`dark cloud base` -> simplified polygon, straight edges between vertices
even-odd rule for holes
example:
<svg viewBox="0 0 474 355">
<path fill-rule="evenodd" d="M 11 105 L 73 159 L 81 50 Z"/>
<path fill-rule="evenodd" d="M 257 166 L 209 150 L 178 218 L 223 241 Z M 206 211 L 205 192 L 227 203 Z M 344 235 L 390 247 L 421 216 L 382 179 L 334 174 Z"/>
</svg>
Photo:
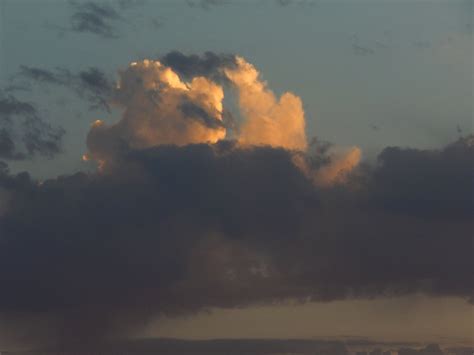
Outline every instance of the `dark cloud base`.
<svg viewBox="0 0 474 355">
<path fill-rule="evenodd" d="M 473 164 L 474 152 L 473 137 L 468 137 L 439 150 L 387 148 L 380 154 L 377 166 L 357 168 L 346 183 L 327 188 L 316 188 L 293 163 L 293 152 L 266 147 L 241 149 L 231 142 L 222 142 L 215 145 L 162 146 L 145 150 L 124 149 L 107 164 L 103 173 L 64 176 L 38 183 L 26 173 L 11 176 L 4 165 L 0 177 L 0 243 L 0 311 L 7 314 L 49 315 L 63 342 L 80 339 L 85 342 L 135 328 L 152 316 L 193 312 L 211 307 L 237 307 L 295 299 L 307 301 L 330 301 L 335 299 L 385 297 L 421 292 L 434 296 L 472 297 Z"/>
</svg>

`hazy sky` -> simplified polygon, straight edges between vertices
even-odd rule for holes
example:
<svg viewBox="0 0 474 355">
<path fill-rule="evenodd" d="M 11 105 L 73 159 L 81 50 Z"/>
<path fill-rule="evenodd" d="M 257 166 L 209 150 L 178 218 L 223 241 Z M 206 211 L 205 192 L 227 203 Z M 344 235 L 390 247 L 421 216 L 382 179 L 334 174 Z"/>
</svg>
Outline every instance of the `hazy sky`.
<svg viewBox="0 0 474 355">
<path fill-rule="evenodd" d="M 387 146 L 437 149 L 473 132 L 473 2 L 469 0 L 357 1 L 264 0 L 246 1 L 166 1 L 154 0 L 110 2 L 115 14 L 92 31 L 75 27 L 74 15 L 84 10 L 84 2 L 17 0 L 0 0 L 0 87 L 22 85 L 21 66 L 54 72 L 58 68 L 74 73 L 94 67 L 117 80 L 119 70 L 126 71 L 130 62 L 161 57 L 174 50 L 190 55 L 210 51 L 220 54 L 237 54 L 252 63 L 277 96 L 288 90 L 301 98 L 305 114 L 307 141 L 314 137 L 341 147 L 359 147 L 363 158 L 371 161 Z M 342 300 L 293 306 L 278 305 L 222 310 L 216 307 L 212 313 L 145 322 L 146 335 L 199 338 L 228 337 L 298 337 L 363 336 L 402 340 L 436 339 L 441 336 L 464 339 L 472 336 L 472 306 L 462 297 L 448 296 L 458 291 L 449 291 L 432 298 L 421 296 L 369 300 Z M 80 171 L 95 171 L 95 165 L 81 161 L 81 156 L 87 152 L 86 138 L 93 122 L 99 119 L 109 124 L 120 120 L 121 108 L 113 105 L 111 113 L 103 109 L 89 109 L 90 103 L 65 86 L 32 81 L 30 90 L 15 89 L 11 92 L 18 99 L 33 103 L 45 122 L 65 129 L 60 152 L 50 159 L 37 154 L 30 159 L 8 161 L 11 171 L 29 170 L 34 177 L 44 179 Z M 462 226 L 473 227 L 469 218 Z"/>
</svg>

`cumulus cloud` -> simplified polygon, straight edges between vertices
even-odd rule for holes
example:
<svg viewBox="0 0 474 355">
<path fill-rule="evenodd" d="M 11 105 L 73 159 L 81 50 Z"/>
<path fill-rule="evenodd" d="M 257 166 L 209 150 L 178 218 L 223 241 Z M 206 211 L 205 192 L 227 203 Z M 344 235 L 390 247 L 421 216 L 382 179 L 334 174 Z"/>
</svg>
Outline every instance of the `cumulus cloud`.
<svg viewBox="0 0 474 355">
<path fill-rule="evenodd" d="M 223 109 L 222 104 L 224 94 L 222 87 L 204 77 L 195 77 L 189 82 L 185 82 L 170 68 L 157 61 L 144 60 L 140 62 L 133 63 L 125 70 L 120 73 L 120 78 L 115 96 L 115 102 L 124 108 L 123 118 L 116 124 L 109 126 L 97 123 L 92 128 L 88 138 L 88 143 L 91 157 L 100 160 L 108 159 L 121 146 L 125 145 L 134 148 L 146 148 L 164 144 L 170 144 L 183 145 L 195 143 L 214 143 L 224 138 L 226 133 L 222 113 Z"/>
<path fill-rule="evenodd" d="M 121 73 L 114 99 L 116 103 L 124 108 L 124 113 L 121 121 L 111 126 L 96 124 L 92 127 L 88 140 L 91 156 L 97 156 L 97 160 L 104 160 L 121 146 L 126 145 L 136 148 L 145 148 L 163 144 L 171 144 L 184 145 L 194 143 L 214 143 L 227 137 L 227 133 L 223 105 L 224 92 L 223 83 L 219 84 L 204 75 L 214 78 L 227 78 L 228 84 L 237 90 L 239 107 L 243 120 L 238 125 L 235 135 L 238 142 L 245 147 L 258 145 L 300 150 L 306 149 L 305 122 L 301 99 L 292 93 L 285 93 L 279 100 L 260 78 L 257 69 L 241 57 L 229 58 L 206 53 L 203 57 L 188 57 L 175 52 L 165 56 L 166 62 L 172 63 L 173 67 L 165 65 L 159 61 L 146 60 L 133 63 Z M 188 81 L 183 81 L 177 70 L 185 77 L 189 77 Z"/>
<path fill-rule="evenodd" d="M 206 58 L 179 56 L 180 70 L 153 59 L 137 62 L 122 70 L 110 100 L 123 109 L 123 115 L 115 124 L 94 123 L 87 138 L 88 152 L 85 158 L 100 162 L 99 172 L 58 177 L 38 183 L 26 173 L 11 175 L 4 166 L 0 171 L 0 284 L 0 314 L 20 314 L 27 319 L 42 314 L 59 340 L 87 342 L 139 328 L 148 317 L 196 312 L 213 307 L 235 307 L 292 300 L 323 301 L 352 298 L 394 296 L 420 292 L 435 296 L 472 297 L 472 219 L 474 212 L 472 196 L 474 137 L 466 137 L 437 151 L 390 147 L 382 151 L 375 166 L 359 165 L 360 150 L 318 143 L 308 144 L 304 133 L 304 115 L 299 97 L 289 92 L 277 98 L 250 63 L 237 56 L 228 66 L 218 59 L 216 69 L 204 65 Z M 224 91 L 236 89 L 241 116 L 234 136 L 228 136 L 223 107 Z"/>
<path fill-rule="evenodd" d="M 237 57 L 237 67 L 225 69 L 225 74 L 238 90 L 240 108 L 245 120 L 240 129 L 239 142 L 245 145 L 266 145 L 302 150 L 306 149 L 305 120 L 301 99 L 290 92 L 284 93 L 278 100 L 272 91 L 268 89 L 266 83 L 260 79 L 260 75 L 256 68 L 241 57 Z"/>
<path fill-rule="evenodd" d="M 362 157 L 362 153 L 359 147 L 349 147 L 351 148 L 338 147 L 328 144 L 322 144 L 316 141 L 310 144 L 312 150 L 309 154 L 305 153 L 295 153 L 293 157 L 294 162 L 313 183 L 319 186 L 327 186 L 339 184 L 346 182 L 348 177 L 359 164 Z"/>
</svg>

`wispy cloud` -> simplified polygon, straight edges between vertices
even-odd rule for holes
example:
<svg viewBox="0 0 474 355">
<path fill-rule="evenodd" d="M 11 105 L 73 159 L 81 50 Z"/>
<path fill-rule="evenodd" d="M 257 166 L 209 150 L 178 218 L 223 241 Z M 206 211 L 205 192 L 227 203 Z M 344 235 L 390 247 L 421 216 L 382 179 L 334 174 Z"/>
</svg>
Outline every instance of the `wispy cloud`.
<svg viewBox="0 0 474 355">
<path fill-rule="evenodd" d="M 29 102 L 21 101 L 10 94 L 4 94 L 0 93 L 0 158 L 8 160 L 21 160 L 33 157 L 39 155 L 51 157 L 60 152 L 60 144 L 64 131 L 62 128 L 54 127 L 49 124 L 42 118 L 33 104 Z"/>
</svg>

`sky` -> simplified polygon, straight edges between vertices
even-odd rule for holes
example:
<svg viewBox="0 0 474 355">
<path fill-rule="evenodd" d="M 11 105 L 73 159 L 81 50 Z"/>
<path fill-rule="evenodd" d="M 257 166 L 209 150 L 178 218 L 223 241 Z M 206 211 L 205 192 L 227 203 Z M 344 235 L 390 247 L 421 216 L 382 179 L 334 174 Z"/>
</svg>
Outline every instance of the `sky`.
<svg viewBox="0 0 474 355">
<path fill-rule="evenodd" d="M 0 327 L 12 329 L 1 340 L 7 345 L 44 340 L 66 342 L 79 333 L 86 339 L 129 336 L 196 338 L 313 338 L 357 336 L 386 340 L 472 343 L 473 129 L 473 2 L 469 0 L 385 0 L 381 1 L 351 0 L 187 0 L 48 1 L 0 0 L 0 244 L 0 280 L 8 290 L 0 298 Z"/>
</svg>

